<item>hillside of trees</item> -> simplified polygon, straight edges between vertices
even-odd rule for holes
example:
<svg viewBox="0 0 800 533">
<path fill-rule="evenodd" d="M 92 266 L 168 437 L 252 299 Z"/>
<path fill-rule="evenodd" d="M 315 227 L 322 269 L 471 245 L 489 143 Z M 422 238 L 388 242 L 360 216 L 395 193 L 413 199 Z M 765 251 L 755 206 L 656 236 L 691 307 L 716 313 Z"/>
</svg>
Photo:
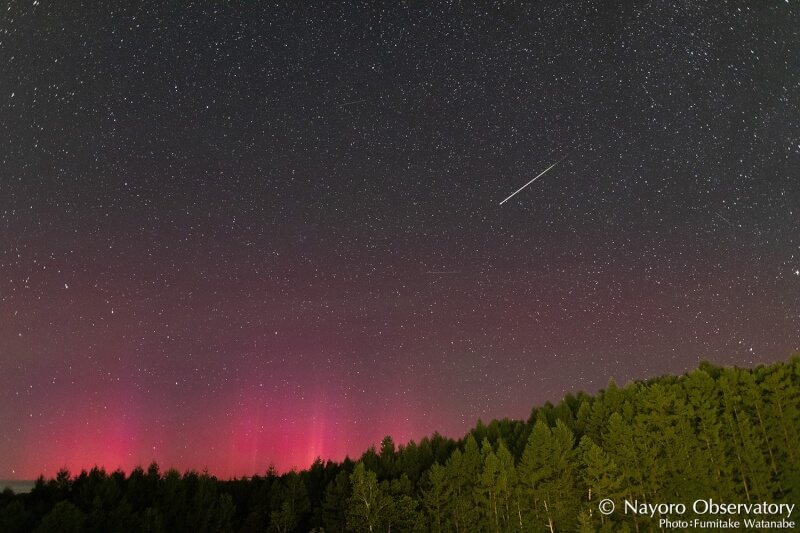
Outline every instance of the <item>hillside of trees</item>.
<svg viewBox="0 0 800 533">
<path fill-rule="evenodd" d="M 378 449 L 370 448 L 356 461 L 317 461 L 307 470 L 279 474 L 272 469 L 260 476 L 222 481 L 204 472 L 161 471 L 156 463 L 126 473 L 96 468 L 73 475 L 64 469 L 53 480 L 40 477 L 31 493 L 15 495 L 9 489 L 0 495 L 0 531 L 89 532 L 324 531 L 328 532 L 371 531 L 413 532 L 659 531 L 660 513 L 651 517 L 622 512 L 622 500 L 652 503 L 684 503 L 711 498 L 718 502 L 751 503 L 800 503 L 800 355 L 786 362 L 752 369 L 722 368 L 706 363 L 685 376 L 665 376 L 620 387 L 613 383 L 596 395 L 568 395 L 558 404 L 534 408 L 528 421 L 500 420 L 479 424 L 458 442 L 438 435 L 398 446 L 387 435 Z M 598 511 L 598 502 L 606 497 L 618 502 L 616 511 L 606 516 Z M 694 518 L 691 506 L 683 518 Z"/>
</svg>

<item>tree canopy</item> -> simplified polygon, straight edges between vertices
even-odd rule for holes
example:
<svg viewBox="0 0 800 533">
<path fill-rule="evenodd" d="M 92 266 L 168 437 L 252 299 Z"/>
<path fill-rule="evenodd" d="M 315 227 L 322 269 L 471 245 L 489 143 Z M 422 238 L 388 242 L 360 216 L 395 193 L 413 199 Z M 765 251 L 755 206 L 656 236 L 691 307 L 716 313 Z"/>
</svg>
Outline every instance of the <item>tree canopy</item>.
<svg viewBox="0 0 800 533">
<path fill-rule="evenodd" d="M 601 500 L 686 504 L 699 498 L 742 503 L 795 503 L 800 501 L 800 356 L 787 362 L 750 369 L 716 367 L 708 363 L 682 377 L 666 376 L 619 387 L 612 382 L 596 395 L 568 395 L 561 403 L 534 408 L 528 421 L 498 420 L 479 424 L 458 442 L 438 434 L 398 446 L 389 435 L 355 461 L 315 461 L 308 470 L 279 474 L 269 467 L 265 475 L 223 481 L 206 472 L 161 470 L 157 463 L 126 473 L 97 467 L 74 475 L 63 468 L 53 479 L 39 478 L 30 493 L 16 494 L 7 489 L 0 494 L 0 531 L 97 531 L 288 532 L 303 531 L 520 532 L 533 531 L 636 531 L 658 529 L 662 514 L 626 514 L 619 508 L 605 516 L 597 507 Z M 691 508 L 682 518 L 693 518 Z"/>
</svg>

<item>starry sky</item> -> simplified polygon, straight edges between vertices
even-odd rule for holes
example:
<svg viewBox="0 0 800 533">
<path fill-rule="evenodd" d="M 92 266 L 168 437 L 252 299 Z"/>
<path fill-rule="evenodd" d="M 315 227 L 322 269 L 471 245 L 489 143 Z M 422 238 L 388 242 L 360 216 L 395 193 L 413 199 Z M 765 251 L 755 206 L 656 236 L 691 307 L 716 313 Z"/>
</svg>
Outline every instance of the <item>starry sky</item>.
<svg viewBox="0 0 800 533">
<path fill-rule="evenodd" d="M 99 465 L 127 470 L 156 460 L 164 467 L 203 469 L 223 478 L 307 466 L 315 459 L 355 457 L 389 433 L 400 444 L 435 432 L 458 439 L 481 418 L 528 418 L 532 407 L 583 390 L 593 394 L 609 383 L 689 371 L 702 361 L 749 366 L 786 359 L 800 348 L 800 10 L 798 2 L 545 0 L 534 2 L 366 2 L 94 3 L 8 0 L 0 13 L 0 478 L 22 479 Z M 500 206 L 503 200 L 557 161 L 554 167 Z"/>
</svg>

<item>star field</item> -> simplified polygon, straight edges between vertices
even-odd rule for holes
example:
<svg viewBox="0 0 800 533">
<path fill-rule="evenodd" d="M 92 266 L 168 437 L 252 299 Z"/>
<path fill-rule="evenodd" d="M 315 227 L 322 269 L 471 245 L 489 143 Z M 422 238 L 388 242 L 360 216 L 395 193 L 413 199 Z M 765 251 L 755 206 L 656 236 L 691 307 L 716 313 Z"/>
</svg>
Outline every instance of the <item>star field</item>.
<svg viewBox="0 0 800 533">
<path fill-rule="evenodd" d="M 39 1 L 9 3 L 0 20 L 0 478 L 25 478 L 100 465 L 127 470 L 152 461 L 182 469 L 206 467 L 220 477 L 307 466 L 316 458 L 356 456 L 389 433 L 398 443 L 438 432 L 458 439 L 480 418 L 527 418 L 533 406 L 582 390 L 593 393 L 608 383 L 688 371 L 701 361 L 748 366 L 784 359 L 800 348 L 800 10 L 796 2 L 581 2 L 420 3 L 275 3 L 239 6 L 79 5 Z M 562 157 L 563 161 L 501 206 L 499 202 Z"/>
</svg>

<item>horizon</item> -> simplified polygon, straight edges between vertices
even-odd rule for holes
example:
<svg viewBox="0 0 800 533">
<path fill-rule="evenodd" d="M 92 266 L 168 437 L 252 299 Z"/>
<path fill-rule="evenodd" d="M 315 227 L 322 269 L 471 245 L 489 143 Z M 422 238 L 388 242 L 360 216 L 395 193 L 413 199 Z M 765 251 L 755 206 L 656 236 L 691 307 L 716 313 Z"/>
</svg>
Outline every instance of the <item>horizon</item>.
<svg viewBox="0 0 800 533">
<path fill-rule="evenodd" d="M 35 481 L 41 476 L 50 479 L 54 478 L 57 472 L 63 468 L 67 468 L 73 476 L 83 471 L 89 471 L 95 467 L 102 468 L 108 473 L 120 470 L 128 474 L 135 468 L 140 467 L 146 470 L 147 466 L 153 462 L 157 463 L 162 472 L 170 469 L 174 469 L 182 473 L 192 471 L 201 472 L 208 468 L 210 474 L 220 479 L 229 479 L 249 477 L 266 473 L 272 465 L 279 474 L 284 474 L 294 469 L 305 470 L 309 468 L 317 458 L 321 458 L 323 462 L 332 461 L 339 463 L 343 462 L 347 456 L 354 461 L 371 447 L 378 447 L 382 439 L 388 435 L 392 437 L 396 444 L 405 446 L 411 440 L 417 443 L 423 438 L 429 437 L 436 433 L 440 435 L 457 441 L 462 438 L 481 420 L 486 423 L 481 417 L 476 417 L 464 430 L 456 436 L 446 434 L 442 431 L 434 429 L 429 433 L 416 438 L 412 437 L 402 439 L 392 434 L 384 434 L 367 444 L 363 448 L 352 453 L 348 452 L 338 458 L 331 456 L 327 457 L 315 456 L 303 467 L 297 464 L 288 465 L 278 465 L 269 461 L 261 470 L 257 470 L 250 474 L 242 474 L 238 472 L 222 475 L 211 469 L 208 464 L 185 464 L 177 467 L 178 462 L 171 464 L 153 459 L 137 463 L 128 462 L 124 466 L 122 462 L 113 468 L 104 464 L 95 463 L 89 466 L 85 463 L 75 467 L 68 465 L 68 460 L 59 466 L 53 466 L 31 477 L 18 478 L 10 477 L 5 479 L 23 481 Z M 574 394 L 585 393 L 595 396 L 599 392 L 605 390 L 607 383 L 594 392 L 583 389 L 567 391 L 559 398 L 547 399 L 530 407 L 525 416 L 517 417 L 498 417 L 489 420 L 498 420 L 506 418 L 513 420 L 526 421 L 530 415 L 531 410 L 548 402 L 555 404 L 561 401 L 566 394 Z M 627 380 L 623 383 L 650 379 L 657 376 L 645 376 L 640 378 Z M 609 376 L 609 382 L 613 380 L 618 386 L 621 382 Z M 308 456 L 308 451 L 299 453 Z"/>
<path fill-rule="evenodd" d="M 573 2 L 261 3 L 244 5 L 123 3 L 101 10 L 73 2 L 12 2 L 0 15 L 0 416 L 0 478 L 23 477 L 102 464 L 127 469 L 153 461 L 183 470 L 206 466 L 220 476 L 251 475 L 274 463 L 282 472 L 321 457 L 352 457 L 389 434 L 399 443 L 437 433 L 458 438 L 479 419 L 527 419 L 532 408 L 580 389 L 594 395 L 612 379 L 618 383 L 689 371 L 702 361 L 744 367 L 772 363 L 800 350 L 800 89 L 796 73 L 800 8 L 784 1 L 734 9 L 723 3 Z"/>
<path fill-rule="evenodd" d="M 567 391 L 562 398 L 550 400 L 531 406 L 528 416 L 521 418 L 502 417 L 485 420 L 479 418 L 462 434 L 458 436 L 446 435 L 439 431 L 434 431 L 419 438 L 400 441 L 393 435 L 389 434 L 383 436 L 362 449 L 355 455 L 349 453 L 340 458 L 317 456 L 305 466 L 295 465 L 282 469 L 273 463 L 267 464 L 263 469 L 247 474 L 235 473 L 227 476 L 219 474 L 207 465 L 178 467 L 153 460 L 143 463 L 139 463 L 127 468 L 120 466 L 113 468 L 100 464 L 73 468 L 65 464 L 48 474 L 43 472 L 31 478 L 12 478 L 0 479 L 0 490 L 3 482 L 35 483 L 41 476 L 46 480 L 54 479 L 59 470 L 66 468 L 73 477 L 97 468 L 109 474 L 120 471 L 127 476 L 135 469 L 140 468 L 146 471 L 150 464 L 156 463 L 162 476 L 166 471 L 175 470 L 183 475 L 192 472 L 201 473 L 207 471 L 209 475 L 221 481 L 228 481 L 236 479 L 247 479 L 256 476 L 264 476 L 273 468 L 279 477 L 293 471 L 307 471 L 318 459 L 324 464 L 331 462 L 342 465 L 348 459 L 355 462 L 370 448 L 378 449 L 383 438 L 391 437 L 398 449 L 407 446 L 411 440 L 418 444 L 421 439 L 429 438 L 436 434 L 457 442 L 468 436 L 480 423 L 487 425 L 493 421 L 505 419 L 527 423 L 531 412 L 548 404 L 556 406 L 569 395 L 576 397 L 582 393 L 594 398 L 606 391 L 606 387 L 592 393 L 582 390 Z M 769 366 L 777 364 L 785 364 L 796 357 L 800 357 L 800 352 L 792 352 L 783 360 L 771 361 L 767 363 L 758 363 L 748 367 L 743 367 L 736 365 L 716 365 L 710 361 L 701 361 L 698 366 L 681 373 L 650 376 L 621 383 L 610 377 L 608 385 L 613 381 L 618 387 L 623 388 L 634 383 L 644 382 L 665 377 L 684 377 L 696 370 L 700 370 L 703 363 L 708 363 L 717 368 L 742 368 L 751 370 L 763 366 Z"/>
<path fill-rule="evenodd" d="M 97 469 L 79 473 L 65 471 L 18 497 L 5 492 L 0 512 L 13 531 L 81 529 L 115 530 L 122 526 L 135 530 L 195 531 L 209 528 L 226 532 L 277 529 L 284 531 L 405 531 L 550 529 L 559 531 L 685 528 L 691 524 L 738 529 L 743 521 L 749 527 L 793 528 L 797 523 L 796 506 L 800 413 L 795 401 L 800 393 L 800 354 L 793 354 L 788 361 L 746 368 L 701 363 L 699 368 L 680 376 L 664 375 L 619 386 L 611 382 L 603 394 L 567 394 L 561 402 L 534 407 L 527 421 L 494 420 L 476 424 L 460 442 L 439 436 L 403 448 L 387 435 L 378 448 L 367 450 L 357 461 L 316 463 L 310 469 L 223 480 L 210 472 L 163 470 L 155 464 L 128 474 Z"/>
</svg>

